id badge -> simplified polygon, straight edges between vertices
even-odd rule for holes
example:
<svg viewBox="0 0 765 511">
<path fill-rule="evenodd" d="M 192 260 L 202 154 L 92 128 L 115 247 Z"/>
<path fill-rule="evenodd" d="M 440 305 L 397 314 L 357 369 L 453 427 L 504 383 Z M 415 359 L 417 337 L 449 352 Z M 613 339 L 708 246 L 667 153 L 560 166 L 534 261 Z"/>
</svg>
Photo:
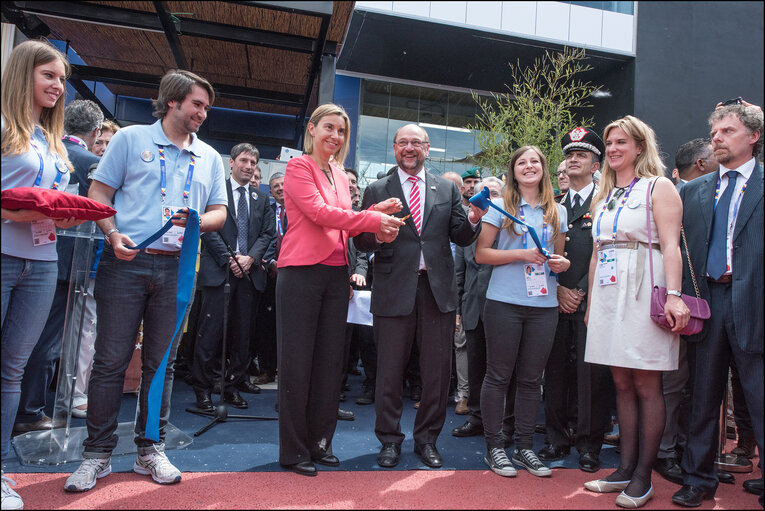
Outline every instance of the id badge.
<svg viewBox="0 0 765 511">
<path fill-rule="evenodd" d="M 617 280 L 616 271 L 616 252 L 615 248 L 608 248 L 598 251 L 598 273 L 599 285 L 602 286 L 616 284 Z"/>
<path fill-rule="evenodd" d="M 162 244 L 173 246 L 180 248 L 182 244 L 185 228 L 173 225 L 162 237 Z M 162 215 L 162 225 L 164 225 L 173 215 L 176 211 L 183 208 L 185 206 L 170 206 L 162 205 L 161 209 Z"/>
<path fill-rule="evenodd" d="M 528 297 L 539 296 L 547 296 L 549 293 L 545 267 L 544 265 L 526 264 L 524 267 L 524 271 L 527 294 Z"/>
<path fill-rule="evenodd" d="M 50 219 L 40 220 L 31 222 L 31 229 L 33 246 L 39 246 L 57 242 L 56 241 L 56 230 L 54 221 Z"/>
</svg>

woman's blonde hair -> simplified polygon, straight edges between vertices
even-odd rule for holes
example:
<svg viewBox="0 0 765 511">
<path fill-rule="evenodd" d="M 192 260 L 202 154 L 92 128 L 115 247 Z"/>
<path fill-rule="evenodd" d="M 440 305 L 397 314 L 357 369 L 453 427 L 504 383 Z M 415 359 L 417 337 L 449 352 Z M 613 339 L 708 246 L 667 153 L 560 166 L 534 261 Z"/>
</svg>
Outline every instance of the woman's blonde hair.
<svg viewBox="0 0 765 511">
<path fill-rule="evenodd" d="M 66 78 L 70 73 L 70 66 L 65 56 L 46 40 L 26 40 L 12 50 L 2 78 L 2 112 L 5 122 L 5 130 L 2 135 L 2 155 L 6 156 L 23 153 L 29 150 L 31 136 L 34 130 L 33 112 L 34 106 L 34 70 L 37 66 L 49 63 L 57 59 L 64 64 Z M 52 153 L 56 153 L 64 160 L 68 162 L 67 152 L 61 139 L 64 134 L 63 128 L 65 103 L 63 93 L 52 109 L 43 107 L 39 120 L 39 124 L 45 136 Z"/>
<path fill-rule="evenodd" d="M 350 118 L 342 106 L 329 103 L 321 105 L 315 109 L 310 118 L 309 123 L 316 127 L 322 118 L 328 115 L 340 115 L 344 120 L 345 125 L 344 142 L 334 155 L 334 162 L 340 166 L 344 166 L 344 161 L 349 151 L 350 125 Z M 309 131 L 307 125 L 304 136 L 304 152 L 310 155 L 313 151 L 313 137 Z"/>
<path fill-rule="evenodd" d="M 553 200 L 555 196 L 548 170 L 547 158 L 537 146 L 527 145 L 516 150 L 513 154 L 508 169 L 505 187 L 504 198 L 505 210 L 517 218 L 521 199 L 519 187 L 514 175 L 514 168 L 517 162 L 524 153 L 530 150 L 534 151 L 539 157 L 542 164 L 543 176 L 539 183 L 540 201 L 547 224 L 553 229 L 553 240 L 560 234 L 560 222 L 557 203 Z M 503 228 L 507 229 L 509 234 L 520 235 L 521 233 L 517 225 L 509 218 L 504 221 Z"/>
<path fill-rule="evenodd" d="M 641 178 L 659 177 L 664 175 L 665 167 L 660 157 L 655 133 L 651 127 L 636 117 L 628 115 L 609 124 L 604 130 L 603 139 L 608 145 L 607 138 L 613 129 L 620 128 L 633 139 L 641 151 L 637 156 L 634 163 L 634 173 L 636 177 Z M 591 207 L 594 213 L 594 208 L 597 203 L 607 198 L 616 185 L 616 173 L 610 166 L 606 156 L 602 167 L 598 193 L 592 198 Z"/>
</svg>

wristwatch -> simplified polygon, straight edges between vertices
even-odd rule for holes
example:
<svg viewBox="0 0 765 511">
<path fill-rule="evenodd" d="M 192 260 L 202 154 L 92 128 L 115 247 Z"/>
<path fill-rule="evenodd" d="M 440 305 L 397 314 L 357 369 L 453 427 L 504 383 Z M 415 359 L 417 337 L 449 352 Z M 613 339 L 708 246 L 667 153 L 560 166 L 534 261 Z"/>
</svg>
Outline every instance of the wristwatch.
<svg viewBox="0 0 765 511">
<path fill-rule="evenodd" d="M 678 297 L 682 297 L 682 295 L 681 291 L 677 290 L 672 290 L 668 289 L 667 291 L 667 295 L 673 295 Z"/>
<path fill-rule="evenodd" d="M 111 234 L 112 234 L 115 232 L 120 232 L 119 229 L 115 228 L 112 228 L 104 234 L 104 237 L 107 244 L 111 245 L 110 238 Z"/>
<path fill-rule="evenodd" d="M 579 288 L 576 288 L 576 290 L 577 294 L 581 297 L 584 297 L 586 293 L 583 289 Z"/>
</svg>

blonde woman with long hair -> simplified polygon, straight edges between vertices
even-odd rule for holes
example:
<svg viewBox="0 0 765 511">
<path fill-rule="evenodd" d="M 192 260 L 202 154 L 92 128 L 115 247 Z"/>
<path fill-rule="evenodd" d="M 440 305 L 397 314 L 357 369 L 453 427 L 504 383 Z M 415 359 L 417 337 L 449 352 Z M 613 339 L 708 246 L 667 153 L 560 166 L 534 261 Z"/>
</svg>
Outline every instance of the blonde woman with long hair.
<svg viewBox="0 0 765 511">
<path fill-rule="evenodd" d="M 680 297 L 682 266 L 679 244 L 682 203 L 673 183 L 664 177 L 664 167 L 659 156 L 654 132 L 647 124 L 632 116 L 627 116 L 610 123 L 603 132 L 606 149 L 600 189 L 592 201 L 594 247 L 589 272 L 589 300 L 585 320 L 588 324 L 585 362 L 610 366 L 616 388 L 621 450 L 621 459 L 619 469 L 603 479 L 586 483 L 585 488 L 598 493 L 622 491 L 615 503 L 623 507 L 641 507 L 653 497 L 651 473 L 665 423 L 665 410 L 662 389 L 662 372 L 678 368 L 679 336 L 676 332 L 686 326 L 690 312 Z M 674 331 L 661 329 L 650 318 L 651 285 L 647 257 L 653 257 L 655 284 L 668 287 L 669 293 L 664 311 Z M 651 210 L 651 239 L 647 231 L 646 207 Z M 645 200 L 650 187 L 649 204 Z"/>
<path fill-rule="evenodd" d="M 12 51 L 2 78 L 2 190 L 24 187 L 40 187 L 64 190 L 69 181 L 69 166 L 66 150 L 61 140 L 63 132 L 65 80 L 69 73 L 69 65 L 64 55 L 45 41 L 28 40 L 18 45 Z M 19 403 L 22 379 L 27 361 L 43 329 L 54 296 L 57 274 L 56 227 L 67 228 L 82 222 L 71 219 L 52 219 L 30 210 L 10 210 L 2 208 L 2 458 L 4 463 L 10 451 L 10 439 Z M 21 509 L 24 504 L 16 492 L 10 489 L 3 476 L 2 485 L 2 509 Z"/>
<path fill-rule="evenodd" d="M 403 209 L 400 199 L 387 199 L 364 211 L 352 211 L 347 175 L 342 164 L 349 150 L 350 121 L 342 106 L 324 103 L 311 114 L 304 136 L 304 155 L 289 160 L 284 179 L 284 203 L 288 224 L 279 252 L 276 294 L 279 391 L 279 460 L 282 466 L 300 475 L 315 476 L 317 472 L 314 463 L 336 467 L 341 462 L 332 453 L 332 438 L 335 430 L 342 380 L 342 364 L 350 286 L 348 270 L 348 239 L 361 232 L 376 232 L 380 238 L 397 235 L 401 221 L 390 215 Z"/>
<path fill-rule="evenodd" d="M 481 391 L 481 409 L 487 449 L 485 460 L 492 471 L 502 476 L 511 477 L 517 475 L 513 463 L 540 477 L 550 476 L 552 471 L 540 461 L 532 449 L 535 420 L 540 400 L 541 377 L 551 349 L 558 320 L 558 306 L 555 276 L 550 272 L 561 273 L 568 269 L 570 261 L 562 255 L 565 242 L 563 234 L 568 229 L 566 208 L 555 202 L 546 158 L 536 146 L 523 146 L 513 154 L 508 170 L 504 198 L 493 201 L 535 229 L 545 249 L 551 254 L 549 260 L 535 245 L 526 226 L 520 227 L 491 208 L 484 217 L 482 230 L 477 241 L 475 259 L 477 263 L 494 265 L 487 292 L 483 317 L 486 340 L 487 367 Z M 511 462 L 507 457 L 502 429 L 507 389 L 514 371 L 516 375 L 515 424 L 515 450 Z M 498 248 L 491 248 L 496 238 Z"/>
</svg>

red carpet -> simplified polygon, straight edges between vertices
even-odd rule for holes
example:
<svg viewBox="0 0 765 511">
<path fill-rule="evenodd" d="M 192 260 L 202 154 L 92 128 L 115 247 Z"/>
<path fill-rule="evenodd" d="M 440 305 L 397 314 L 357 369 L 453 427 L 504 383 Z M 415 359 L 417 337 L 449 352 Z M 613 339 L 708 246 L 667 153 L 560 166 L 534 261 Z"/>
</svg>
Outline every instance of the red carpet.
<svg viewBox="0 0 765 511">
<path fill-rule="evenodd" d="M 94 490 L 79 494 L 64 492 L 63 485 L 68 473 L 6 474 L 18 483 L 16 489 L 23 497 L 26 509 L 244 509 L 267 508 L 294 509 L 312 508 L 325 509 L 619 509 L 614 502 L 617 494 L 594 494 L 581 487 L 584 481 L 608 474 L 605 469 L 593 475 L 570 469 L 554 469 L 552 478 L 537 478 L 521 470 L 516 478 L 503 478 L 488 471 L 451 471 L 443 470 L 336 472 L 324 472 L 313 478 L 278 472 L 184 473 L 182 483 L 169 486 L 160 486 L 147 477 L 125 473 L 114 473 L 100 480 Z M 714 501 L 705 501 L 699 509 L 759 509 L 756 496 L 744 492 L 742 481 L 759 476 L 759 469 L 750 474 L 737 474 L 735 485 L 720 484 Z M 655 497 L 643 509 L 684 509 L 671 503 L 671 496 L 679 487 L 654 474 Z"/>
</svg>

